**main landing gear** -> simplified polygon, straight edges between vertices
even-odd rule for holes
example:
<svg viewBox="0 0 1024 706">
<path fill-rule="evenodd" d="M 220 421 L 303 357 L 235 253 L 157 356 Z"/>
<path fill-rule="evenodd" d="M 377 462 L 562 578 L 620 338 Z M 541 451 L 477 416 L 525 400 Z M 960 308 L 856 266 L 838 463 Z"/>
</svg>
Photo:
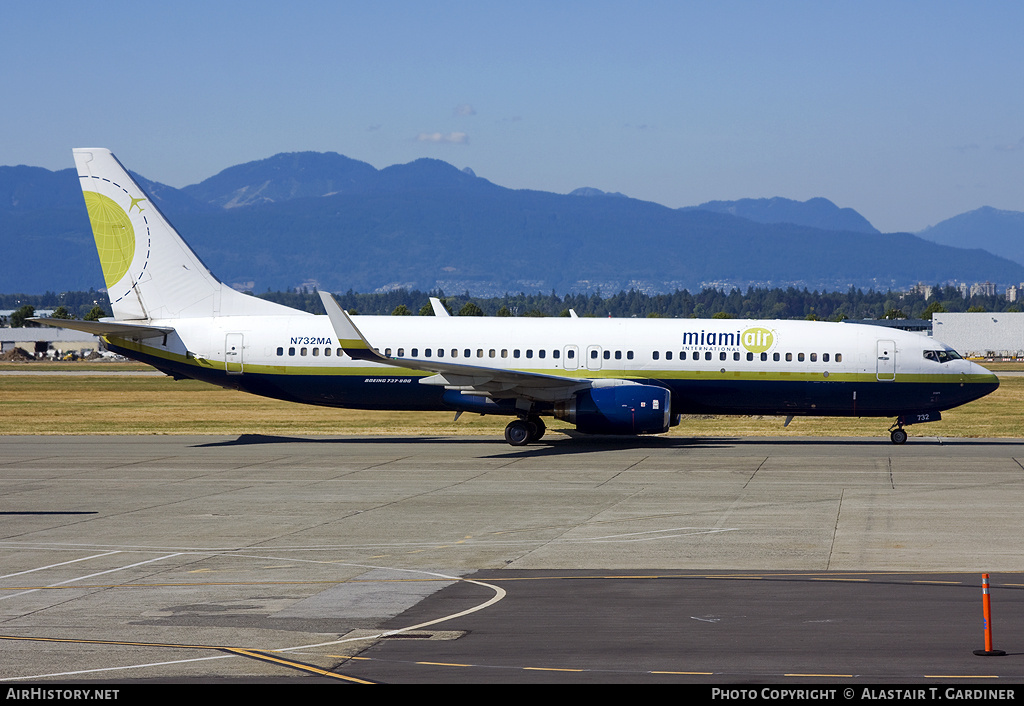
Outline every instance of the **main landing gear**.
<svg viewBox="0 0 1024 706">
<path fill-rule="evenodd" d="M 524 419 L 515 419 L 506 426 L 505 433 L 505 439 L 510 445 L 517 446 L 523 446 L 533 441 L 539 440 L 544 434 L 546 430 L 546 426 L 543 421 L 539 416 L 531 416 Z"/>
</svg>

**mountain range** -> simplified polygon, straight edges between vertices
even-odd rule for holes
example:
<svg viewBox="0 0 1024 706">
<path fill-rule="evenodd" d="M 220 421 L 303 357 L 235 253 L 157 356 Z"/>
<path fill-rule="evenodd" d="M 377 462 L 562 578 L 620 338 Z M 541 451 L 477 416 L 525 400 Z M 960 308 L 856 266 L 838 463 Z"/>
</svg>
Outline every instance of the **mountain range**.
<svg viewBox="0 0 1024 706">
<path fill-rule="evenodd" d="M 486 296 L 519 291 L 599 291 L 606 294 L 632 288 L 654 292 L 705 287 L 793 286 L 833 290 L 850 288 L 903 289 L 918 282 L 989 281 L 1003 284 L 1024 282 L 1024 246 L 1024 214 L 983 209 L 947 220 L 921 233 L 880 233 L 861 214 L 820 197 L 803 202 L 782 198 L 715 201 L 679 210 L 583 186 L 569 194 L 507 189 L 440 160 L 424 159 L 380 169 L 336 153 L 287 153 L 232 167 L 199 183 L 178 189 L 135 175 L 148 194 L 216 275 L 233 286 L 261 291 L 306 286 L 338 291 L 381 291 L 402 287 Z M 7 252 L 0 260 L 0 291 L 33 293 L 98 288 L 103 283 L 75 171 L 0 166 L 0 233 Z M 969 241 L 975 248 L 954 247 Z"/>
</svg>

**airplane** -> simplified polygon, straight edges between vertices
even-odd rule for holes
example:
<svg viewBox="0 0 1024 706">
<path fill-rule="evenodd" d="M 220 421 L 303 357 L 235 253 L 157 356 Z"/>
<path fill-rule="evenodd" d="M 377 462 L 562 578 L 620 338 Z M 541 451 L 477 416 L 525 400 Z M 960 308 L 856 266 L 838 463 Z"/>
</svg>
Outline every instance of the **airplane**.
<svg viewBox="0 0 1024 706">
<path fill-rule="evenodd" d="M 785 416 L 787 425 L 796 416 L 891 417 L 890 440 L 898 445 L 907 441 L 906 425 L 941 419 L 941 412 L 987 395 L 999 386 L 995 375 L 925 335 L 869 325 L 810 321 L 712 319 L 490 318 L 450 316 L 438 300 L 431 301 L 435 317 L 350 316 L 327 291 L 319 293 L 328 315 L 314 315 L 239 292 L 217 280 L 109 149 L 89 148 L 72 150 L 114 316 L 95 322 L 35 318 L 40 322 L 102 335 L 109 350 L 149 364 L 177 379 L 189 378 L 276 399 L 323 406 L 373 410 L 443 410 L 508 416 L 504 439 L 515 447 L 538 441 L 546 431 L 545 416 L 567 421 L 582 433 L 605 435 L 662 434 L 688 414 Z"/>
</svg>

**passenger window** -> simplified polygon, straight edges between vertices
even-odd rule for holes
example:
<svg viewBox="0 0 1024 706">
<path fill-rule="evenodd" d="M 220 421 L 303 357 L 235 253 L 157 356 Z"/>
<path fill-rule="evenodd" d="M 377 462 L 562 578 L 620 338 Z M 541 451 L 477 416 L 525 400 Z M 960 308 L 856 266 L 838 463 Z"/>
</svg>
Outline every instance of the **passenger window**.
<svg viewBox="0 0 1024 706">
<path fill-rule="evenodd" d="M 659 360 L 659 355 L 660 355 L 658 351 L 654 351 L 652 355 L 654 361 L 655 360 Z"/>
<path fill-rule="evenodd" d="M 501 352 L 501 358 L 507 358 L 508 356 L 508 350 L 506 349 L 502 349 Z"/>
<path fill-rule="evenodd" d="M 753 353 L 751 352 L 747 352 L 746 357 L 747 361 L 753 361 Z"/>
<path fill-rule="evenodd" d="M 673 352 L 671 351 L 667 351 L 666 354 L 666 360 L 672 360 L 673 356 Z"/>
<path fill-rule="evenodd" d="M 484 350 L 482 349 L 477 349 L 477 357 L 479 358 L 483 358 L 484 356 Z"/>
<path fill-rule="evenodd" d="M 315 358 L 319 356 L 319 348 L 315 346 L 312 350 L 312 354 Z"/>
<path fill-rule="evenodd" d="M 468 358 L 471 357 L 471 349 L 464 349 L 464 357 Z"/>
<path fill-rule="evenodd" d="M 835 362 L 840 363 L 838 362 L 842 362 L 842 355 L 841 353 L 837 353 L 836 355 L 835 353 Z"/>
<path fill-rule="evenodd" d="M 555 360 L 560 358 L 560 350 L 556 349 L 552 351 L 552 356 Z M 572 351 L 570 351 L 570 356 L 568 357 L 572 357 L 571 355 Z"/>
<path fill-rule="evenodd" d="M 538 357 L 542 359 L 546 357 L 546 352 L 543 348 L 538 351 Z"/>
<path fill-rule="evenodd" d="M 526 358 L 531 359 L 533 358 L 533 353 L 532 349 L 527 349 L 526 352 Z"/>
<path fill-rule="evenodd" d="M 705 354 L 705 360 L 710 361 L 712 358 L 712 353 L 709 351 L 708 350 Z"/>
<path fill-rule="evenodd" d="M 829 362 L 830 358 L 829 354 L 827 353 L 826 353 L 822 355 L 822 361 L 825 362 Z"/>
<path fill-rule="evenodd" d="M 777 352 L 773 354 L 773 361 L 776 362 L 780 361 L 781 355 Z"/>
<path fill-rule="evenodd" d="M 293 347 L 289 347 L 288 351 L 288 355 L 290 356 L 294 356 L 295 354 L 296 349 Z"/>
<path fill-rule="evenodd" d="M 308 349 L 304 347 L 302 349 L 301 347 L 300 354 L 302 356 L 306 356 L 308 351 Z"/>
<path fill-rule="evenodd" d="M 631 351 L 627 351 L 627 359 L 630 360 L 634 359 L 634 352 L 630 350 Z"/>
<path fill-rule="evenodd" d="M 793 356 L 791 352 L 787 352 L 785 356 L 785 360 L 788 362 L 792 362 L 793 358 Z"/>
<path fill-rule="evenodd" d="M 429 349 L 425 349 L 424 353 L 425 357 L 430 358 L 432 355 L 432 349 L 427 348 Z"/>
<path fill-rule="evenodd" d="M 621 360 L 622 358 L 622 352 L 620 351 L 615 351 L 615 359 L 617 360 Z"/>
<path fill-rule="evenodd" d="M 283 347 L 278 347 L 277 350 L 277 355 L 279 356 L 283 356 L 284 351 Z"/>
<path fill-rule="evenodd" d="M 606 350 L 603 353 L 603 357 L 605 360 L 609 360 L 610 358 L 610 351 Z"/>
<path fill-rule="evenodd" d="M 456 349 L 451 349 L 451 357 L 453 358 L 457 358 L 458 356 L 458 350 Z"/>
<path fill-rule="evenodd" d="M 391 357 L 392 350 L 390 348 L 386 348 L 384 354 L 387 357 Z"/>
<path fill-rule="evenodd" d="M 760 360 L 763 361 L 767 361 L 768 357 L 767 353 L 763 351 L 760 355 Z"/>
<path fill-rule="evenodd" d="M 817 354 L 815 353 L 811 353 L 810 356 L 810 361 L 812 362 L 816 362 L 817 360 Z"/>
<path fill-rule="evenodd" d="M 797 355 L 798 362 L 803 362 L 805 358 L 804 352 L 803 354 L 802 352 Z"/>
<path fill-rule="evenodd" d="M 496 353 L 495 349 L 490 349 L 489 352 L 489 356 L 490 358 L 494 358 L 496 357 Z"/>
<path fill-rule="evenodd" d="M 687 359 L 687 355 L 686 351 L 681 351 L 679 354 L 679 360 L 685 360 Z"/>
<path fill-rule="evenodd" d="M 739 361 L 740 359 L 740 353 L 738 352 L 734 352 L 733 355 L 733 360 L 735 361 Z"/>
<path fill-rule="evenodd" d="M 442 358 L 444 357 L 444 350 L 442 349 L 438 349 L 437 352 L 437 357 Z"/>
<path fill-rule="evenodd" d="M 418 350 L 417 348 L 413 348 L 410 353 L 411 357 L 415 358 L 419 357 L 418 354 Z"/>
<path fill-rule="evenodd" d="M 397 357 L 404 357 L 405 353 L 404 352 L 404 348 L 400 348 L 398 349 L 397 350 Z"/>
<path fill-rule="evenodd" d="M 721 352 L 720 353 L 720 360 L 723 361 L 727 360 L 727 353 L 723 351 Z"/>
</svg>

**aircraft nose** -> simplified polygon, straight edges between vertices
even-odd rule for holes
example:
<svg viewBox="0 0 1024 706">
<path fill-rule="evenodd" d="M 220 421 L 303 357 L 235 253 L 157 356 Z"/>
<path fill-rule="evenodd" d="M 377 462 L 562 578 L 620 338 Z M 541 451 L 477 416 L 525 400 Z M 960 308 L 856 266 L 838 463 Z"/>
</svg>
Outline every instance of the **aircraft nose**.
<svg viewBox="0 0 1024 706">
<path fill-rule="evenodd" d="M 969 362 L 969 368 L 965 377 L 967 382 L 988 386 L 990 386 L 990 391 L 994 391 L 999 385 L 999 381 L 997 375 L 977 363 Z"/>
</svg>

